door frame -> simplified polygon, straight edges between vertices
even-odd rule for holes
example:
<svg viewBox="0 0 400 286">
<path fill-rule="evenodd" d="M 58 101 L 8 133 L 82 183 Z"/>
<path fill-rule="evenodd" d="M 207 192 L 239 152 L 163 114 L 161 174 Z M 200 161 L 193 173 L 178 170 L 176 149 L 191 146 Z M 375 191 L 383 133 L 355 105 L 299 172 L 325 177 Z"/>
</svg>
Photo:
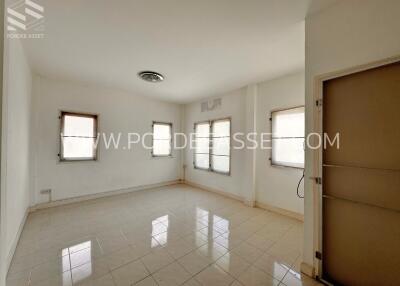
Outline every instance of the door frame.
<svg viewBox="0 0 400 286">
<path fill-rule="evenodd" d="M 323 245 L 323 225 L 322 198 L 323 180 L 322 176 L 323 148 L 312 150 L 313 158 L 313 170 L 311 180 L 320 177 L 322 178 L 322 183 L 317 185 L 314 181 L 313 188 L 313 216 L 314 220 L 313 231 L 313 251 L 315 276 L 319 280 L 331 286 L 332 284 L 322 279 L 323 275 L 322 259 L 318 259 L 315 254 L 318 252 L 322 253 Z M 323 86 L 324 82 L 330 80 L 340 77 L 353 74 L 364 71 L 395 63 L 400 61 L 400 55 L 396 56 L 345 69 L 324 74 L 314 77 L 313 86 L 313 132 L 323 136 Z M 322 102 L 322 106 L 316 104 L 317 100 Z"/>
</svg>

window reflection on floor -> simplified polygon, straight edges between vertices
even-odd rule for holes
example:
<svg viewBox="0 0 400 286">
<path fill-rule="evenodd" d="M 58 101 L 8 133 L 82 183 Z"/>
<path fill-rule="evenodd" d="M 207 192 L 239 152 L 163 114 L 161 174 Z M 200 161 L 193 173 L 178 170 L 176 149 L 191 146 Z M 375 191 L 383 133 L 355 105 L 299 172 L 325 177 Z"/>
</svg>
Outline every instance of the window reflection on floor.
<svg viewBox="0 0 400 286">
<path fill-rule="evenodd" d="M 301 280 L 301 273 L 298 272 L 292 269 L 289 269 L 289 273 L 290 273 L 298 279 Z"/>
<path fill-rule="evenodd" d="M 216 228 L 223 232 L 229 231 L 230 227 L 230 221 L 219 216 L 215 215 L 214 216 L 214 223 Z"/>
<path fill-rule="evenodd" d="M 169 189 L 144 193 L 137 197 L 138 193 L 110 198 L 72 207 L 48 210 L 30 215 L 9 273 L 7 285 L 51 286 L 56 285 L 68 286 L 77 285 L 133 285 L 141 279 L 155 286 L 157 282 L 171 281 L 180 285 L 188 281 L 196 283 L 198 277 L 204 285 L 278 285 L 316 285 L 314 281 L 298 273 L 300 267 L 303 231 L 302 223 L 270 212 L 246 207 L 236 202 L 210 193 L 179 186 Z M 59 218 L 60 222 L 43 225 L 49 221 Z M 149 274 L 146 268 L 154 270 L 154 275 L 144 278 Z M 32 245 L 39 248 L 34 252 L 30 249 Z M 60 244 L 67 246 L 60 250 Z M 164 247 L 162 251 L 153 251 L 159 250 L 160 246 Z"/>
<path fill-rule="evenodd" d="M 89 240 L 66 248 L 62 249 L 62 258 L 63 280 L 63 285 L 70 285 L 70 281 L 72 280 L 72 277 L 66 277 L 73 274 L 73 279 L 74 283 L 77 283 L 88 278 L 92 275 L 93 271 L 92 262 L 92 241 Z"/>
<path fill-rule="evenodd" d="M 155 248 L 161 244 L 163 246 L 167 244 L 168 242 L 168 235 L 169 219 L 169 215 L 164 215 L 153 220 L 152 223 L 152 231 L 151 244 L 151 248 Z M 158 242 L 153 239 L 154 236 L 156 236 L 160 239 L 156 239 L 158 240 Z"/>
</svg>

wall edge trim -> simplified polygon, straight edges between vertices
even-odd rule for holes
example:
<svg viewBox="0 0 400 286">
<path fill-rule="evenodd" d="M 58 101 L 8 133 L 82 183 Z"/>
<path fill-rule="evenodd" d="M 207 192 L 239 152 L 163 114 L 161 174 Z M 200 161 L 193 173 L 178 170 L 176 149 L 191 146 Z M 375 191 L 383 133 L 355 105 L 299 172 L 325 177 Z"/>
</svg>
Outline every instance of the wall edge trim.
<svg viewBox="0 0 400 286">
<path fill-rule="evenodd" d="M 304 274 L 310 277 L 315 278 L 315 268 L 311 265 L 305 262 L 301 262 L 300 267 L 300 271 Z"/>
<path fill-rule="evenodd" d="M 256 201 L 255 203 L 256 207 L 258 207 L 275 213 L 279 214 L 304 222 L 304 215 L 300 213 L 295 212 L 278 207 Z"/>
<path fill-rule="evenodd" d="M 186 180 L 185 179 L 184 184 L 190 186 L 201 189 L 202 190 L 218 194 L 222 196 L 226 197 L 239 201 L 243 203 L 244 202 L 244 198 L 240 196 L 233 194 L 228 193 L 221 190 L 215 189 L 216 188 L 211 188 L 207 186 L 190 181 Z"/>
<path fill-rule="evenodd" d="M 304 215 L 296 212 L 291 211 L 270 205 L 258 202 L 258 201 L 252 202 L 254 201 L 246 201 L 243 197 L 236 195 L 227 193 L 223 191 L 208 187 L 201 184 L 195 183 L 191 181 L 186 180 L 185 179 L 184 184 L 207 191 L 211 192 L 230 198 L 241 202 L 250 207 L 256 207 L 276 213 L 288 217 L 293 218 L 302 222 L 304 222 Z"/>
<path fill-rule="evenodd" d="M 78 203 L 108 197 L 118 195 L 126 194 L 138 191 L 142 191 L 150 189 L 155 188 L 173 185 L 181 184 L 181 182 L 178 178 L 177 180 L 163 182 L 159 183 L 144 185 L 137 186 L 128 188 L 119 189 L 93 194 L 57 200 L 51 202 L 41 203 L 30 207 L 29 212 L 33 212 L 44 209 L 60 206 Z"/>
<path fill-rule="evenodd" d="M 18 244 L 21 237 L 22 232 L 26 223 L 28 216 L 30 212 L 30 208 L 28 207 L 25 211 L 24 217 L 23 218 L 19 226 L 18 231 L 15 236 L 12 243 L 11 248 L 8 254 L 7 253 L 6 268 L 6 269 L 7 274 L 10 268 L 11 264 L 11 263 L 14 257 Z"/>
</svg>

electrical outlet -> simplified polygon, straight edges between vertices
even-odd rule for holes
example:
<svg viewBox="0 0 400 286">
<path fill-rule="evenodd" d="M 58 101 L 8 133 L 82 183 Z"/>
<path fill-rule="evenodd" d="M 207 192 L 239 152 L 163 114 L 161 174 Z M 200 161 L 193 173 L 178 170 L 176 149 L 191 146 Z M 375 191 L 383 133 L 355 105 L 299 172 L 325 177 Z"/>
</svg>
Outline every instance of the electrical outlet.
<svg viewBox="0 0 400 286">
<path fill-rule="evenodd" d="M 48 195 L 48 202 L 51 202 L 52 200 L 52 190 L 50 189 L 44 189 L 40 191 L 40 194 L 43 195 Z"/>
<path fill-rule="evenodd" d="M 46 194 L 50 194 L 51 193 L 51 189 L 44 189 L 40 191 L 40 194 L 45 195 Z"/>
</svg>

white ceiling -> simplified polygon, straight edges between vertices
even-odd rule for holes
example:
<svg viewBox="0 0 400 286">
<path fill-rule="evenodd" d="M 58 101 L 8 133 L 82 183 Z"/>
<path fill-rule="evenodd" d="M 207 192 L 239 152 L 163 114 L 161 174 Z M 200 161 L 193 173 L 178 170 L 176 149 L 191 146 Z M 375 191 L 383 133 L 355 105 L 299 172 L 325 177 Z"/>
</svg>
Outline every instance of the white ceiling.
<svg viewBox="0 0 400 286">
<path fill-rule="evenodd" d="M 238 88 L 250 83 L 266 80 L 304 68 L 304 20 L 306 15 L 332 3 L 335 0 L 149 0 L 35 0 L 45 6 L 45 39 L 25 40 L 24 44 L 32 69 L 41 75 L 116 88 L 169 101 L 183 103 L 218 94 Z M 147 83 L 137 78 L 136 73 L 142 70 L 152 70 L 162 73 L 165 77 L 165 81 L 159 84 Z"/>
</svg>

